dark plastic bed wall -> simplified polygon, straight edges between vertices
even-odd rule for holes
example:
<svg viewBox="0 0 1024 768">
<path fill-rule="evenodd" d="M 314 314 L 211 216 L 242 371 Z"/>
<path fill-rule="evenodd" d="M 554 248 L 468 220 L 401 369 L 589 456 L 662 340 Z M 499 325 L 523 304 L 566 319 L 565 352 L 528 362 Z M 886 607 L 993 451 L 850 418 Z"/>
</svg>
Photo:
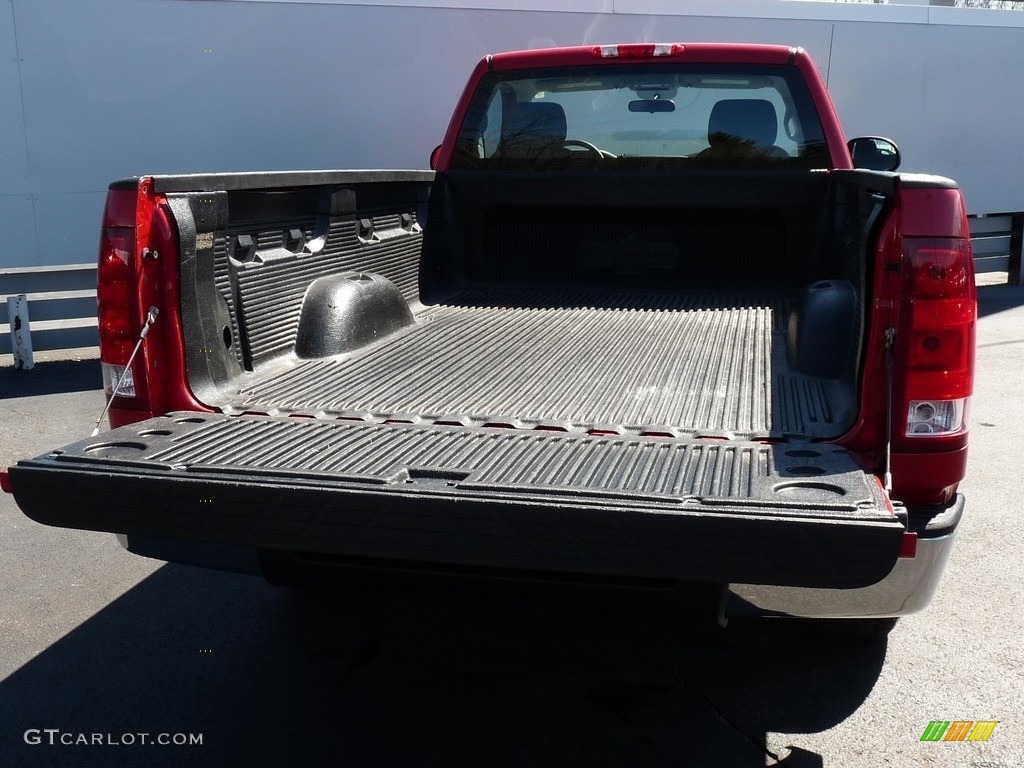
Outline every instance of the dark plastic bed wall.
<svg viewBox="0 0 1024 768">
<path fill-rule="evenodd" d="M 852 283 L 844 280 L 820 280 L 805 289 L 789 319 L 787 346 L 790 365 L 799 372 L 820 378 L 839 379 L 855 364 L 851 358 L 857 342 L 856 313 L 857 295 Z"/>
</svg>

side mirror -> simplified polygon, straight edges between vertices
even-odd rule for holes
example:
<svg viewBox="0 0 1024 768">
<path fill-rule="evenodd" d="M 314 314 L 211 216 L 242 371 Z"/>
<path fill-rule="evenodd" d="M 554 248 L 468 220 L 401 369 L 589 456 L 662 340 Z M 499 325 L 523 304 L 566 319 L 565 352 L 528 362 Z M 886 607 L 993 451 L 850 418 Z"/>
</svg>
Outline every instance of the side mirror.
<svg viewBox="0 0 1024 768">
<path fill-rule="evenodd" d="M 431 170 L 436 170 L 437 162 L 440 156 L 442 147 L 438 144 L 432 151 L 430 155 L 429 162 L 429 166 Z"/>
<path fill-rule="evenodd" d="M 900 166 L 901 160 L 900 152 L 895 143 L 888 139 L 881 137 L 870 136 L 851 139 L 847 144 L 856 168 L 880 171 L 894 171 Z"/>
</svg>

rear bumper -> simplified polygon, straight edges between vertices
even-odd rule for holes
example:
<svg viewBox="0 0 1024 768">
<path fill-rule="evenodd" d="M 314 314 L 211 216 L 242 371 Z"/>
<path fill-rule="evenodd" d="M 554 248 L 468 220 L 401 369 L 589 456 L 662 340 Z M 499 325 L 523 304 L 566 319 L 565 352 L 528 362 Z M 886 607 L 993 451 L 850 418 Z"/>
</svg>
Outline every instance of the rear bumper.
<svg viewBox="0 0 1024 768">
<path fill-rule="evenodd" d="M 811 618 L 880 618 L 905 616 L 923 610 L 932 600 L 953 547 L 957 529 L 965 506 L 965 497 L 959 493 L 950 505 L 938 515 L 910 514 L 910 529 L 918 534 L 917 550 L 914 558 L 899 558 L 886 578 L 870 586 L 846 590 L 745 584 L 731 584 L 730 614 L 750 613 Z"/>
<path fill-rule="evenodd" d="M 931 601 L 951 552 L 956 533 L 955 529 L 945 535 L 919 539 L 916 556 L 898 560 L 890 573 L 876 584 L 864 588 L 844 589 L 806 588 L 743 584 L 731 584 L 727 615 L 768 615 L 813 618 L 879 618 L 904 616 L 923 610 Z M 257 550 L 252 548 L 118 534 L 118 538 L 124 548 L 137 555 L 214 569 L 271 577 L 265 570 Z"/>
<path fill-rule="evenodd" d="M 906 616 L 924 609 L 932 600 L 951 552 L 965 504 L 964 497 L 959 494 L 946 511 L 925 523 L 919 517 L 911 519 L 911 526 L 919 535 L 915 558 L 899 558 L 888 575 L 872 586 L 852 589 L 808 588 L 745 584 L 731 584 L 727 614 L 732 615 L 770 615 L 812 618 L 881 618 Z M 119 540 L 126 549 L 138 555 L 224 570 L 265 576 L 256 549 L 137 536 L 120 536 Z"/>
</svg>

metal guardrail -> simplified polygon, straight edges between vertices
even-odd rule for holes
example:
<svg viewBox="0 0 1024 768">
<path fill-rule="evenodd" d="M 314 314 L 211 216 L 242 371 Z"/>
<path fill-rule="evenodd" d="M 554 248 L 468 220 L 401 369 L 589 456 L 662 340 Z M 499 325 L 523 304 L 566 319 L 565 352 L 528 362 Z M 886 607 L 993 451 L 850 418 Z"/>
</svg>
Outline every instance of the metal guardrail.
<svg viewBox="0 0 1024 768">
<path fill-rule="evenodd" d="M 0 319 L 9 321 L 0 323 L 0 354 L 13 354 L 15 367 L 28 369 L 34 367 L 34 352 L 86 348 L 95 349 L 98 343 L 96 309 L 96 265 L 82 264 L 0 269 L 0 301 L 7 304 L 6 319 L 0 309 Z"/>
<path fill-rule="evenodd" d="M 96 292 L 96 268 L 94 263 L 56 266 L 0 269 L 0 301 L 6 301 L 8 323 L 0 323 L 0 354 L 13 354 L 15 367 L 33 368 L 34 352 L 97 347 Z M 1007 272 L 1009 285 L 1022 285 L 1022 254 L 1024 250 L 1024 212 L 971 216 L 970 225 L 976 273 Z"/>
<path fill-rule="evenodd" d="M 1016 212 L 973 216 L 969 218 L 976 273 L 1008 272 L 1007 284 L 1022 285 L 1022 250 L 1024 250 L 1024 212 Z"/>
</svg>

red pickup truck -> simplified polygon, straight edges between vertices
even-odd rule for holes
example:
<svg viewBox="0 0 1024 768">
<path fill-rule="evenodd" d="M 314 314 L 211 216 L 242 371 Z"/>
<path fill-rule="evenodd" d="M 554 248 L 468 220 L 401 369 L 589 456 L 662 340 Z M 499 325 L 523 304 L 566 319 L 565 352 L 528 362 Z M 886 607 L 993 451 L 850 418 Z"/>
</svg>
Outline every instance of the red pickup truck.
<svg viewBox="0 0 1024 768">
<path fill-rule="evenodd" d="M 365 566 L 642 583 L 711 585 L 740 609 L 809 617 L 897 617 L 925 607 L 943 570 L 962 512 L 977 305 L 965 209 L 957 184 L 942 177 L 895 173 L 900 152 L 882 137 L 846 140 L 823 82 L 806 52 L 794 47 L 714 44 L 630 44 L 513 52 L 488 56 L 474 70 L 429 171 L 319 171 L 138 177 L 111 184 L 102 225 L 98 276 L 100 347 L 113 430 L 13 466 L 6 481 L 27 516 L 50 525 L 116 532 L 131 552 L 169 560 L 262 573 L 277 581 L 319 570 Z"/>
</svg>

